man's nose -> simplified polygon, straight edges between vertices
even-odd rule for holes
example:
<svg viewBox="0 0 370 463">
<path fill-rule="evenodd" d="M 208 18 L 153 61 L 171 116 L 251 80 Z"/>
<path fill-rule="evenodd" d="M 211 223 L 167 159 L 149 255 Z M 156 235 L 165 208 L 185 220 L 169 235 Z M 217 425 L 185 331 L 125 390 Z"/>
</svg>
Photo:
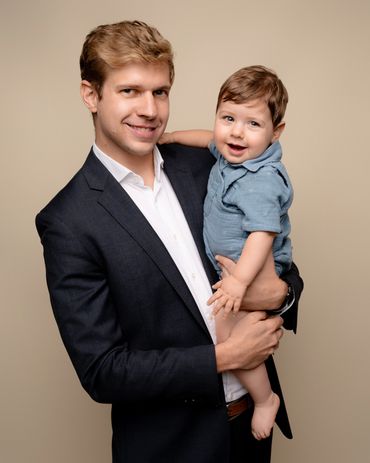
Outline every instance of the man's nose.
<svg viewBox="0 0 370 463">
<path fill-rule="evenodd" d="M 139 115 L 149 118 L 153 118 L 156 117 L 157 113 L 157 105 L 155 100 L 155 96 L 151 93 L 143 93 L 140 103 L 139 111 Z"/>
</svg>

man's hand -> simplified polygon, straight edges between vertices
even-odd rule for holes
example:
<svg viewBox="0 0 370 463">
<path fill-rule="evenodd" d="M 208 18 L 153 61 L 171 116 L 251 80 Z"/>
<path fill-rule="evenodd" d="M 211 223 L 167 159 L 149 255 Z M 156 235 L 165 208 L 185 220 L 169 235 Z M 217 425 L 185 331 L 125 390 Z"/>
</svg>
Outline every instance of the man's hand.
<svg viewBox="0 0 370 463">
<path fill-rule="evenodd" d="M 276 275 L 272 275 L 268 278 L 261 278 L 257 275 L 250 286 L 248 286 L 248 291 L 246 292 L 241 305 L 241 310 L 251 311 L 270 310 L 279 308 L 284 301 L 287 294 L 288 288 L 287 283 L 282 280 Z M 223 278 L 231 275 L 235 262 L 228 258 L 223 256 L 216 256 L 216 259 L 222 271 Z"/>
<path fill-rule="evenodd" d="M 262 312 L 254 312 L 248 314 L 244 317 L 234 326 L 228 339 L 221 343 L 215 345 L 217 369 L 220 372 L 237 369 L 252 369 L 264 362 L 279 346 L 279 342 L 283 334 L 282 325 L 283 321 L 281 317 L 274 317 L 266 318 L 266 313 Z"/>
</svg>

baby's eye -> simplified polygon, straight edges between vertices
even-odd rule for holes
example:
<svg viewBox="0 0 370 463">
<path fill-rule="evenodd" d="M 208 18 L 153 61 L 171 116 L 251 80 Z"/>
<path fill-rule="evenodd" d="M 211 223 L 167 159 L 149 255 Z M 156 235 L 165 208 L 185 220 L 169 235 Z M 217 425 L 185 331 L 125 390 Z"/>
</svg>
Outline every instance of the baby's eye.
<svg viewBox="0 0 370 463">
<path fill-rule="evenodd" d="M 256 121 L 253 120 L 248 123 L 253 127 L 260 127 L 260 124 Z"/>
<path fill-rule="evenodd" d="M 223 119 L 228 122 L 233 122 L 234 120 L 234 118 L 232 116 L 226 115 L 222 117 L 224 118 Z"/>
</svg>

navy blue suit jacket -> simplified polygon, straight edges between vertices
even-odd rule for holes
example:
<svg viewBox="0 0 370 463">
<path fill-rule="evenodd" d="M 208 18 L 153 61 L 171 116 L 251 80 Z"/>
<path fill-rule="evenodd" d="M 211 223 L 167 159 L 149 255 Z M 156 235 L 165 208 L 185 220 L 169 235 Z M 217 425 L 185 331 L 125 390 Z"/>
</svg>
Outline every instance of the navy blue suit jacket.
<svg viewBox="0 0 370 463">
<path fill-rule="evenodd" d="M 228 462 L 229 432 L 221 377 L 217 373 L 212 340 L 189 289 L 163 244 L 139 210 L 114 178 L 91 152 L 82 168 L 66 186 L 37 216 L 36 224 L 43 245 L 47 279 L 53 310 L 62 338 L 82 385 L 95 401 L 112 404 L 113 462 L 135 462 L 163 461 L 190 462 Z M 190 227 L 210 282 L 215 281 L 216 276 L 205 254 L 202 236 L 203 204 L 209 171 L 214 161 L 208 151 L 176 145 L 163 145 L 161 149 L 165 170 L 175 191 Z M 276 419 L 285 436 L 292 436 L 273 361 L 269 358 L 267 365 L 273 389 L 280 394 L 282 403 Z M 302 285 L 297 269 L 286 275 L 299 297 Z M 286 322 L 287 327 L 295 330 L 297 309 L 295 305 Z"/>
</svg>

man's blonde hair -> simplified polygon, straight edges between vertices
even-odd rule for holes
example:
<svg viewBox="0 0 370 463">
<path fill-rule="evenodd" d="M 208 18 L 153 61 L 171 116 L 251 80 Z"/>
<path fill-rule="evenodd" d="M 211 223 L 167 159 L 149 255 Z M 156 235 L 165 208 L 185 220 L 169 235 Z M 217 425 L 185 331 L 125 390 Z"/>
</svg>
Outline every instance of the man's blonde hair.
<svg viewBox="0 0 370 463">
<path fill-rule="evenodd" d="M 257 65 L 243 68 L 235 72 L 225 81 L 220 90 L 218 98 L 216 110 L 218 109 L 221 102 L 231 101 L 237 104 L 241 104 L 261 98 L 265 100 L 270 110 L 274 128 L 277 127 L 283 119 L 288 101 L 288 94 L 286 89 L 282 82 L 274 71 L 263 66 Z"/>
<path fill-rule="evenodd" d="M 169 67 L 171 85 L 174 79 L 173 51 L 170 42 L 163 37 L 156 28 L 152 27 L 141 21 L 124 21 L 112 24 L 101 25 L 92 30 L 86 37 L 80 58 L 81 79 L 89 81 L 93 85 L 100 98 L 103 85 L 106 78 L 107 74 L 110 69 L 117 69 L 129 63 L 166 63 Z"/>
</svg>

